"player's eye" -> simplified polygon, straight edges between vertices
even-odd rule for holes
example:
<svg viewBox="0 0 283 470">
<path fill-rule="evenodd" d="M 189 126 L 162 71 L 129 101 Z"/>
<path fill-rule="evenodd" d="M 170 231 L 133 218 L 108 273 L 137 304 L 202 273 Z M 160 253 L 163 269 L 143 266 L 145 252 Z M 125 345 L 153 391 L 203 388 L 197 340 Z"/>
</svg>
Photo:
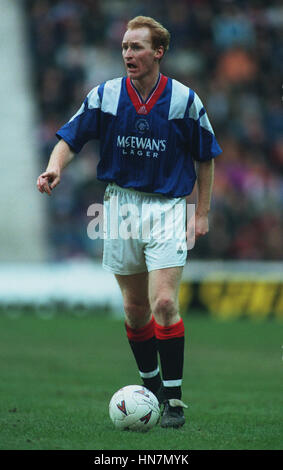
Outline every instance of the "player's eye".
<svg viewBox="0 0 283 470">
<path fill-rule="evenodd" d="M 129 48 L 133 50 L 140 49 L 141 49 L 141 46 L 139 45 L 134 44 L 132 45 L 122 45 L 122 50 L 127 50 Z"/>
</svg>

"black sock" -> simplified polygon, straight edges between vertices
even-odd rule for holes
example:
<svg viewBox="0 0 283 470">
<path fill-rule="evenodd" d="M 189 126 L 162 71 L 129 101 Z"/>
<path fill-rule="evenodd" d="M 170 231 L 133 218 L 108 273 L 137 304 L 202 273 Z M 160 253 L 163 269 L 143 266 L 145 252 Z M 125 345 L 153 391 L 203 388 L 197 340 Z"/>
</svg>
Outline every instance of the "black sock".
<svg viewBox="0 0 283 470">
<path fill-rule="evenodd" d="M 168 399 L 172 398 L 181 399 L 182 395 L 182 388 L 181 390 L 183 374 L 184 354 L 184 326 L 182 318 L 180 321 L 173 325 L 166 327 L 156 324 L 155 330 L 157 341 L 157 346 L 160 358 L 164 391 L 164 396 Z"/>
<path fill-rule="evenodd" d="M 138 367 L 140 376 L 143 380 L 144 386 L 154 393 L 156 393 L 162 384 L 159 371 L 157 350 L 156 339 L 154 333 L 154 319 L 152 318 L 148 324 L 141 328 L 137 329 L 132 329 L 126 324 L 126 328 L 128 339 Z"/>
</svg>

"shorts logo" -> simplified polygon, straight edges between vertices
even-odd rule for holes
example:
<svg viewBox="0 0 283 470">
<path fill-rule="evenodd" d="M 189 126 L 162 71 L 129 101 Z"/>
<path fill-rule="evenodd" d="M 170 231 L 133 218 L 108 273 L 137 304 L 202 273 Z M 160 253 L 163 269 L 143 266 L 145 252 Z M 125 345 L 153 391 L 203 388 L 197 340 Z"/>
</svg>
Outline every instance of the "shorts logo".
<svg viewBox="0 0 283 470">
<path fill-rule="evenodd" d="M 140 133 L 142 134 L 149 130 L 150 128 L 149 124 L 147 120 L 143 118 L 139 118 L 141 119 L 137 119 L 137 121 L 135 123 L 135 130 Z"/>
</svg>

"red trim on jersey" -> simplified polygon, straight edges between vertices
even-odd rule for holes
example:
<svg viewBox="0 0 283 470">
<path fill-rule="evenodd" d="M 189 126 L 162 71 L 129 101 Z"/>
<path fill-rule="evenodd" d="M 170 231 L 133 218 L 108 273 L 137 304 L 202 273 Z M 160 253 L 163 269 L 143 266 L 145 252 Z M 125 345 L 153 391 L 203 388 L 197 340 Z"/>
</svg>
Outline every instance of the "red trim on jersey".
<svg viewBox="0 0 283 470">
<path fill-rule="evenodd" d="M 127 91 L 130 98 L 138 114 L 145 115 L 149 113 L 160 97 L 164 90 L 168 80 L 168 77 L 164 76 L 165 75 L 160 74 L 159 82 L 152 94 L 148 98 L 146 102 L 143 102 L 140 97 L 133 85 L 129 77 L 127 77 L 126 82 Z"/>
<path fill-rule="evenodd" d="M 129 340 L 139 342 L 145 341 L 150 339 L 154 336 L 155 322 L 154 318 L 152 316 L 152 318 L 148 324 L 141 328 L 136 329 L 132 329 L 126 322 L 125 324 L 127 335 Z"/>
<path fill-rule="evenodd" d="M 157 339 L 162 340 L 170 339 L 175 338 L 184 337 L 185 332 L 184 327 L 183 319 L 181 319 L 176 323 L 167 327 L 160 325 L 155 322 L 155 335 Z"/>
</svg>

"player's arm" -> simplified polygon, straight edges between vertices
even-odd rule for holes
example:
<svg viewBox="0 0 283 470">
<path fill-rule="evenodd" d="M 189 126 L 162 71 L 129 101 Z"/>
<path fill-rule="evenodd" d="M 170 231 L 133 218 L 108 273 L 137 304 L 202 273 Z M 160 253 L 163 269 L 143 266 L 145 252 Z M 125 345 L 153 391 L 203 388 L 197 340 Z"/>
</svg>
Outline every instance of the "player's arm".
<svg viewBox="0 0 283 470">
<path fill-rule="evenodd" d="M 49 162 L 45 172 L 40 175 L 37 180 L 37 186 L 38 190 L 42 193 L 46 192 L 49 195 L 51 195 L 51 191 L 60 183 L 61 174 L 64 168 L 70 163 L 74 156 L 74 153 L 68 144 L 62 138 L 55 146 L 50 156 Z"/>
<path fill-rule="evenodd" d="M 201 236 L 206 234 L 209 230 L 208 214 L 210 210 L 212 190 L 214 178 L 214 161 L 212 158 L 211 160 L 202 162 L 198 162 L 197 173 L 197 189 L 198 199 L 196 207 L 195 222 L 195 237 L 196 239 Z"/>
</svg>

